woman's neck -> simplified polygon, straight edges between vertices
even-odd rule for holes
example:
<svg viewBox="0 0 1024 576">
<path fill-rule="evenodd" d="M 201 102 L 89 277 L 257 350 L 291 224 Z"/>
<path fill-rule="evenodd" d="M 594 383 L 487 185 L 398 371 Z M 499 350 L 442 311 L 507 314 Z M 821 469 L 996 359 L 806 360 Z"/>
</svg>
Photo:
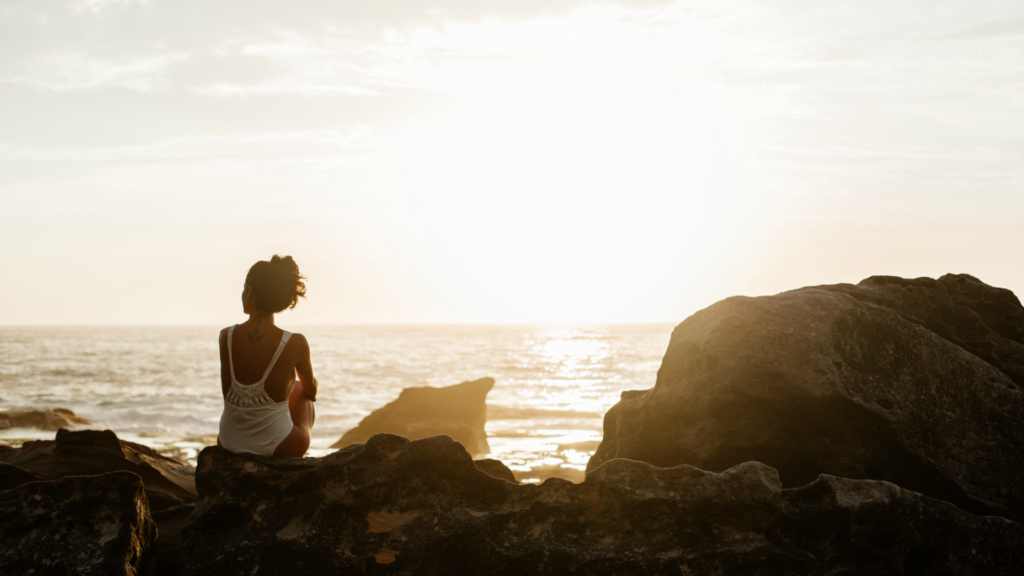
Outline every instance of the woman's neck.
<svg viewBox="0 0 1024 576">
<path fill-rule="evenodd" d="M 249 322 L 257 322 L 261 323 L 265 322 L 271 325 L 275 325 L 274 320 L 274 314 L 250 313 L 249 316 Z"/>
</svg>

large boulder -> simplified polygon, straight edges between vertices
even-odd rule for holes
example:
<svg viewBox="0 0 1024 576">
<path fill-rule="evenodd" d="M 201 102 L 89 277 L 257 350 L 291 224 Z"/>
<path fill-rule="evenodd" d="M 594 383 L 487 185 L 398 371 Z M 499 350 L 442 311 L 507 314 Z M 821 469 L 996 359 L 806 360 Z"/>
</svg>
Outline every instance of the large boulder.
<svg viewBox="0 0 1024 576">
<path fill-rule="evenodd" d="M 357 427 L 345 433 L 331 448 L 339 448 L 365 442 L 372 436 L 379 433 L 395 434 L 415 440 L 437 435 L 447 435 L 464 445 L 469 452 L 475 455 L 484 455 L 490 451 L 486 436 L 485 425 L 487 417 L 486 396 L 496 383 L 491 377 L 440 388 L 418 387 L 404 389 L 397 399 L 366 416 Z"/>
<path fill-rule="evenodd" d="M 690 465 L 717 473 L 753 459 L 777 469 L 784 487 L 797 487 L 814 481 L 822 473 L 848 478 L 885 480 L 979 514 L 997 514 L 1016 519 L 1024 517 L 1024 309 L 1010 291 L 991 287 L 968 275 L 947 275 L 937 280 L 872 277 L 857 284 L 810 287 L 766 297 L 732 297 L 701 310 L 675 328 L 653 390 L 629 392 L 606 414 L 604 439 L 587 467 L 590 472 L 613 458 L 640 460 L 659 466 Z"/>
<path fill-rule="evenodd" d="M 814 575 L 863 574 L 1019 574 L 1024 568 L 1024 527 L 1005 518 L 976 516 L 885 482 L 823 476 L 801 488 L 784 490 L 774 469 L 752 461 L 718 474 L 686 466 L 662 469 L 637 461 L 614 460 L 591 472 L 581 485 L 553 478 L 540 485 L 518 485 L 492 477 L 477 469 L 464 448 L 444 435 L 412 442 L 394 435 L 380 435 L 321 459 L 271 458 L 248 454 L 236 455 L 217 447 L 206 448 L 199 456 L 197 483 L 201 497 L 183 536 L 185 574 L 475 574 L 479 575 L 744 574 Z"/>
<path fill-rule="evenodd" d="M 0 493 L 0 574 L 69 575 L 147 575 L 153 572 L 157 529 L 149 513 L 148 501 L 141 478 L 134 474 L 122 471 L 93 476 L 74 476 L 47 482 L 33 482 Z"/>
<path fill-rule="evenodd" d="M 69 431 L 61 428 L 53 440 L 28 441 L 19 448 L 5 447 L 0 453 L 0 488 L 10 488 L 29 480 L 51 480 L 66 476 L 93 475 L 122 470 L 131 472 L 142 478 L 150 504 L 155 511 L 195 502 L 197 497 L 193 467 L 161 455 L 150 448 L 136 443 L 121 440 L 110 430 Z"/>
<path fill-rule="evenodd" d="M 77 416 L 70 410 L 62 408 L 10 411 L 0 411 L 0 430 L 12 428 L 34 428 L 43 430 L 54 431 L 74 425 L 91 425 L 91 421 Z"/>
</svg>

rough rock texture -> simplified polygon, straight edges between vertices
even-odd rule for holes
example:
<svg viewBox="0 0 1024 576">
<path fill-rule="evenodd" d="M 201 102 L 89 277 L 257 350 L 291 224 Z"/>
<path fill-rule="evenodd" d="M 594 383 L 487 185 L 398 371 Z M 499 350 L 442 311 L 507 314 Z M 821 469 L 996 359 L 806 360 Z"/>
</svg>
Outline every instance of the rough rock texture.
<svg viewBox="0 0 1024 576">
<path fill-rule="evenodd" d="M 8 411 L 0 412 L 0 430 L 12 428 L 34 428 L 44 430 L 54 431 L 77 424 L 86 425 L 93 424 L 88 420 L 77 416 L 70 410 L 62 408 L 16 411 Z"/>
<path fill-rule="evenodd" d="M 604 440 L 587 467 L 591 471 L 612 458 L 627 458 L 664 466 L 684 464 L 719 472 L 752 459 L 776 468 L 785 487 L 806 485 L 823 473 L 854 479 L 880 479 L 949 502 L 974 513 L 1024 518 L 1024 342 L 1024 309 L 1010 291 L 990 287 L 967 275 L 946 275 L 938 280 L 872 277 L 857 284 L 810 287 L 767 297 L 726 299 L 689 317 L 674 330 L 653 390 L 627 392 L 606 415 Z"/>
<path fill-rule="evenodd" d="M 490 451 L 484 427 L 487 419 L 486 396 L 496 383 L 491 377 L 441 388 L 425 387 L 408 388 L 403 390 L 398 399 L 375 411 L 363 419 L 357 427 L 347 432 L 331 447 L 338 448 L 365 442 L 372 436 L 379 433 L 397 434 L 414 440 L 437 435 L 447 435 L 464 445 L 469 452 L 475 455 L 484 455 Z"/>
<path fill-rule="evenodd" d="M 194 502 L 197 498 L 193 467 L 165 457 L 143 445 L 119 440 L 112 431 L 69 431 L 61 428 L 53 441 L 47 440 L 25 442 L 21 448 L 0 450 L 0 488 L 10 488 L 30 478 L 37 480 L 49 480 L 74 475 L 91 475 L 120 470 L 132 472 L 142 478 L 150 504 L 155 511 Z M 16 468 L 26 474 L 20 474 L 10 468 Z"/>
<path fill-rule="evenodd" d="M 774 470 L 754 461 L 717 474 L 686 466 L 662 469 L 640 462 L 616 459 L 591 472 L 581 485 L 553 478 L 541 485 L 518 485 L 493 478 L 477 469 L 462 446 L 443 436 L 413 442 L 393 435 L 380 435 L 321 459 L 289 459 L 233 454 L 213 446 L 200 454 L 196 481 L 202 496 L 190 523 L 183 529 L 186 574 L 472 574 L 476 575 L 571 574 L 771 574 L 775 575 L 904 574 L 1019 574 L 1024 568 L 1024 527 L 1001 517 L 979 517 L 884 482 L 824 476 L 799 489 L 783 489 Z"/>
<path fill-rule="evenodd" d="M 112 472 L 96 476 L 74 476 L 54 481 L 29 483 L 8 491 L 0 492 L 0 574 L 67 575 L 141 575 L 152 574 L 157 530 L 149 512 L 148 501 L 140 477 L 128 472 Z"/>
</svg>

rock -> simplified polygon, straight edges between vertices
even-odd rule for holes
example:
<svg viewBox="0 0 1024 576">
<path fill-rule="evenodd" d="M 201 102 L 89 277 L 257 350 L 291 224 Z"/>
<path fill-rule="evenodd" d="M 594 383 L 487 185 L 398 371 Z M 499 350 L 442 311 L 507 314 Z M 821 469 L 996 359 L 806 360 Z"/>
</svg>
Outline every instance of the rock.
<svg viewBox="0 0 1024 576">
<path fill-rule="evenodd" d="M 271 458 L 248 454 L 236 455 L 215 446 L 200 453 L 196 482 L 201 496 L 191 520 L 182 531 L 186 574 L 475 574 L 479 575 L 744 574 L 816 575 L 861 574 L 1019 574 L 1024 568 L 1024 527 L 1001 517 L 979 517 L 885 482 L 823 476 L 801 488 L 784 490 L 774 469 L 752 461 L 717 474 L 686 466 L 662 469 L 637 461 L 614 460 L 591 472 L 581 485 L 553 478 L 540 485 L 517 485 L 481 473 L 462 446 L 443 436 L 414 441 L 391 435 L 379 435 L 321 459 Z"/>
<path fill-rule="evenodd" d="M 484 455 L 490 451 L 484 427 L 487 419 L 486 396 L 496 383 L 491 377 L 441 388 L 419 387 L 404 389 L 396 400 L 366 416 L 357 427 L 347 432 L 331 448 L 339 448 L 365 442 L 372 436 L 379 433 L 395 434 L 415 440 L 437 435 L 447 435 L 464 445 L 469 452 L 475 455 Z"/>
<path fill-rule="evenodd" d="M 946 289 L 955 304 L 967 307 L 974 311 L 989 328 L 1003 338 L 1019 343 L 1024 345 L 1024 308 L 1011 290 L 992 287 L 969 275 L 944 275 L 939 281 Z"/>
<path fill-rule="evenodd" d="M 492 477 L 514 483 L 518 482 L 513 472 L 503 463 L 499 460 L 493 459 L 482 459 L 474 461 L 474 465 L 480 470 Z"/>
<path fill-rule="evenodd" d="M 857 284 L 810 287 L 765 297 L 732 297 L 688 317 L 674 331 L 653 390 L 627 392 L 605 416 L 604 439 L 587 467 L 589 472 L 615 457 L 639 460 L 659 466 L 690 465 L 717 473 L 753 459 L 778 469 L 784 487 L 801 487 L 825 473 L 846 478 L 885 480 L 978 514 L 996 514 L 1015 519 L 1024 518 L 1024 393 L 1024 345 L 1017 339 L 1024 329 L 1024 309 L 1010 291 L 992 288 L 967 275 L 947 275 L 937 280 L 872 277 Z"/>
<path fill-rule="evenodd" d="M 150 575 L 153 569 L 157 528 L 150 516 L 147 497 L 141 480 L 136 474 L 120 471 L 94 476 L 75 476 L 47 482 L 31 482 L 0 494 L 0 574 L 69 575 Z"/>
<path fill-rule="evenodd" d="M 8 411 L 0 412 L 0 430 L 12 428 L 34 428 L 44 430 L 54 431 L 77 424 L 82 425 L 91 425 L 92 421 L 76 416 L 71 410 L 60 408 L 52 409 L 16 411 Z"/>
<path fill-rule="evenodd" d="M 55 439 L 25 442 L 20 449 L 0 450 L 0 463 L 8 466 L 0 468 L 0 486 L 11 487 L 30 477 L 36 480 L 50 480 L 67 476 L 92 475 L 121 470 L 132 472 L 143 479 L 150 504 L 155 511 L 194 502 L 197 498 L 193 467 L 165 457 L 143 445 L 119 440 L 113 432 L 92 430 L 72 431 L 62 429 L 57 432 Z M 26 474 L 18 475 L 7 467 L 15 467 Z"/>
<path fill-rule="evenodd" d="M 7 464 L 0 464 L 0 491 L 8 490 L 29 482 L 33 482 L 39 479 L 18 467 Z"/>
<path fill-rule="evenodd" d="M 156 554 L 156 573 L 160 576 L 175 576 L 181 573 L 182 567 L 182 561 L 181 530 L 188 521 L 195 507 L 193 503 L 150 513 L 157 526 L 159 536 Z"/>
</svg>

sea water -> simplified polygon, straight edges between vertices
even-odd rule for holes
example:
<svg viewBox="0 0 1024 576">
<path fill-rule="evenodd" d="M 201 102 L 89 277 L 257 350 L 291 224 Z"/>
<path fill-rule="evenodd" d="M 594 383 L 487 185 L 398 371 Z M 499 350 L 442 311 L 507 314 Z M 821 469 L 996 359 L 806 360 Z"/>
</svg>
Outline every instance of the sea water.
<svg viewBox="0 0 1024 576">
<path fill-rule="evenodd" d="M 432 326 L 282 326 L 308 336 L 313 365 L 320 387 L 310 455 L 321 456 L 332 452 L 330 445 L 372 411 L 397 398 L 403 388 L 418 386 L 445 386 L 489 376 L 497 382 L 488 397 L 487 432 L 491 458 L 500 459 L 528 482 L 554 475 L 578 480 L 601 438 L 603 414 L 617 401 L 622 391 L 652 387 L 671 332 L 671 325 L 559 326 Z M 171 456 L 194 462 L 199 449 L 215 442 L 222 405 L 217 338 L 220 327 L 4 327 L 0 329 L 0 410 L 63 407 L 96 423 L 88 428 L 108 428 L 124 439 L 149 445 Z M 52 438 L 54 433 L 22 428 L 0 431 L 0 443 L 17 444 L 27 439 Z"/>
</svg>

